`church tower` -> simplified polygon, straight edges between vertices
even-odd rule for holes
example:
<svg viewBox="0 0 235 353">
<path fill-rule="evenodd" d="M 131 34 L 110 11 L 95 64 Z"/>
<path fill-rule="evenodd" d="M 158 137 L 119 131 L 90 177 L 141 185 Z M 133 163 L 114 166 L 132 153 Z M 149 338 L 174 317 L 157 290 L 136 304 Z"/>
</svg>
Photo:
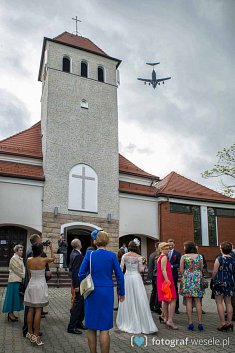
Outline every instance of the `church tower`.
<svg viewBox="0 0 235 353">
<path fill-rule="evenodd" d="M 117 94 L 117 69 L 121 61 L 108 55 L 87 38 L 65 32 L 53 39 L 44 38 L 39 75 L 38 79 L 42 82 L 41 117 L 43 164 L 45 179 L 43 205 L 43 237 L 54 238 L 55 243 L 61 231 L 65 233 L 77 228 L 89 232 L 95 227 L 102 228 L 111 234 L 111 248 L 116 249 L 118 242 L 119 204 L 118 186 L 119 180 L 118 129 Z"/>
</svg>

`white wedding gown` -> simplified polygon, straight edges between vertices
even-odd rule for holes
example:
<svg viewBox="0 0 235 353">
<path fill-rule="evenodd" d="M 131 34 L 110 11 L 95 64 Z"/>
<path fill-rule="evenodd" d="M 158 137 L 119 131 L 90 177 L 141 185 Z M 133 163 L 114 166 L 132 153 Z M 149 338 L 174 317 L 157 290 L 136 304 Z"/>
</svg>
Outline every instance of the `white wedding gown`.
<svg viewBox="0 0 235 353">
<path fill-rule="evenodd" d="M 141 333 L 148 334 L 153 333 L 158 331 L 152 317 L 146 292 L 140 272 L 144 269 L 142 262 L 142 256 L 130 256 L 129 254 L 125 254 L 122 258 L 121 263 L 122 270 L 125 264 L 126 268 L 125 279 L 125 300 L 119 303 L 118 311 L 116 321 L 117 327 L 122 331 L 135 334 L 139 334 Z"/>
</svg>

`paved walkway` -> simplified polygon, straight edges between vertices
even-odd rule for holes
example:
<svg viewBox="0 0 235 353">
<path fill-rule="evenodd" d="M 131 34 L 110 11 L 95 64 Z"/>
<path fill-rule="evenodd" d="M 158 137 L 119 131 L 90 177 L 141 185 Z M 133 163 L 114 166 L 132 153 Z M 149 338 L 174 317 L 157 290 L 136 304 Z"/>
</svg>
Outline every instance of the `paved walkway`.
<svg viewBox="0 0 235 353">
<path fill-rule="evenodd" d="M 210 290 L 207 290 L 207 294 L 203 300 L 203 308 L 207 313 L 203 315 L 205 331 L 201 333 L 197 330 L 190 332 L 186 329 L 186 318 L 185 309 L 180 302 L 180 308 L 181 314 L 175 316 L 175 322 L 179 327 L 178 331 L 168 330 L 164 325 L 159 323 L 157 314 L 153 314 L 154 319 L 159 329 L 158 334 L 145 336 L 139 335 L 133 337 L 129 334 L 121 333 L 115 326 L 111 333 L 111 353 L 140 352 L 178 352 L 182 351 L 187 352 L 234 352 L 235 342 L 235 332 L 218 332 L 216 329 L 219 323 L 214 301 L 210 299 Z M 34 352 L 63 353 L 78 353 L 89 352 L 85 333 L 82 335 L 73 335 L 66 332 L 69 316 L 70 294 L 69 288 L 49 288 L 50 304 L 48 308 L 49 314 L 41 323 L 41 328 L 45 345 L 41 347 L 33 346 L 27 339 L 23 338 L 21 329 L 23 320 L 23 312 L 20 313 L 20 319 L 18 323 L 7 322 L 6 314 L 0 314 L 0 353 L 29 353 Z M 5 288 L 0 288 L 0 307 L 2 307 L 5 294 Z M 146 286 L 148 294 L 152 286 Z"/>
</svg>

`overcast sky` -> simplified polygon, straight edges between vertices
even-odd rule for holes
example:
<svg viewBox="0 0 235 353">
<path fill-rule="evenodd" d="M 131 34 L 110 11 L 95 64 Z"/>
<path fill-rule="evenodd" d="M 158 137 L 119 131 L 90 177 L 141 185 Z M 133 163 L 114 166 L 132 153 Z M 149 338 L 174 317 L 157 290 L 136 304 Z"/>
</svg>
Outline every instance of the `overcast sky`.
<svg viewBox="0 0 235 353">
<path fill-rule="evenodd" d="M 71 18 L 76 16 L 83 21 L 79 25 L 79 32 L 90 39 L 109 55 L 123 60 L 120 68 L 121 84 L 118 89 L 119 123 L 119 152 L 143 169 L 162 178 L 172 171 L 215 189 L 219 188 L 219 181 L 201 179 L 201 173 L 206 169 L 210 169 L 216 161 L 217 151 L 234 144 L 235 128 L 234 118 L 235 104 L 235 23 L 234 19 L 235 7 L 235 0 L 82 0 L 39 0 L 23 0 L 19 2 L 12 0 L 1 0 L 0 5 L 0 138 L 2 139 L 27 128 L 40 120 L 40 107 L 41 83 L 37 81 L 43 37 L 53 38 L 64 31 L 75 32 L 75 24 Z M 144 64 L 148 61 L 161 61 L 156 68 L 158 78 L 171 75 L 172 79 L 154 89 L 137 80 L 136 77 L 151 77 L 151 68 Z"/>
</svg>

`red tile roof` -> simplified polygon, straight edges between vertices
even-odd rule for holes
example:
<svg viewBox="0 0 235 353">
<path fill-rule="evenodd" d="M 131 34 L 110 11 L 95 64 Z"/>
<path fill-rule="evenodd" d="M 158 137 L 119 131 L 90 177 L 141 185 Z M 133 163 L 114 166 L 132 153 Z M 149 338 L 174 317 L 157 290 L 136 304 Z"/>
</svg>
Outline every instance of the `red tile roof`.
<svg viewBox="0 0 235 353">
<path fill-rule="evenodd" d="M 8 154 L 20 156 L 29 157 L 40 159 L 42 159 L 42 155 L 41 134 L 41 123 L 39 122 L 28 129 L 7 138 L 1 141 L 0 142 L 0 154 Z"/>
<path fill-rule="evenodd" d="M 120 153 L 119 156 L 119 172 L 126 174 L 134 175 L 136 176 L 145 177 L 149 179 L 158 180 L 159 180 L 159 177 L 156 176 L 148 173 L 138 167 L 123 156 Z"/>
<path fill-rule="evenodd" d="M 157 195 L 165 195 L 174 197 L 175 196 L 183 198 L 212 201 L 219 202 L 228 202 L 235 203 L 235 199 L 223 195 L 217 192 L 199 184 L 178 174 L 174 172 L 169 173 L 164 179 L 155 184 L 155 188 L 157 189 Z"/>
<path fill-rule="evenodd" d="M 39 180 L 44 180 L 43 168 L 40 166 L 31 165 L 19 163 L 11 162 L 0 161 L 0 175 L 2 176 L 6 176 L 13 177 L 30 179 Z"/>
<path fill-rule="evenodd" d="M 154 187 L 150 186 L 141 185 L 132 183 L 125 182 L 123 181 L 119 181 L 119 191 L 125 193 L 135 194 L 145 196 L 153 196 L 153 198 L 156 194 L 156 190 Z"/>
<path fill-rule="evenodd" d="M 114 58 L 108 55 L 100 48 L 89 39 L 84 37 L 73 34 L 65 31 L 66 32 L 64 32 L 53 39 L 48 38 L 44 37 L 44 39 L 41 57 L 39 72 L 38 76 L 38 80 L 41 81 L 41 78 L 43 62 L 44 54 L 46 46 L 46 42 L 49 41 L 63 44 L 89 52 L 100 55 L 101 56 L 106 57 L 116 62 L 116 67 L 120 66 L 121 61 L 120 59 Z"/>
<path fill-rule="evenodd" d="M 157 196 L 162 195 L 183 198 L 221 202 L 235 203 L 235 199 L 227 197 L 221 194 L 182 176 L 174 172 L 172 172 L 162 180 L 156 183 L 155 186 L 149 186 L 119 181 L 119 188 L 120 192 L 135 194 L 146 196 Z M 42 159 L 41 132 L 41 122 L 39 122 L 30 128 L 4 140 L 0 141 L 0 154 L 7 154 Z M 40 166 L 36 166 L 19 163 L 0 161 L 0 175 L 7 176 L 20 177 L 39 180 L 44 180 L 43 168 Z M 147 178 L 151 180 L 159 180 L 159 177 L 148 173 L 139 168 L 119 153 L 119 172 L 124 174 Z"/>
<path fill-rule="evenodd" d="M 84 37 L 73 34 L 66 32 L 66 31 L 54 38 L 54 41 L 57 41 L 66 44 L 71 45 L 78 48 L 83 49 L 99 54 L 107 56 L 109 56 L 101 49 L 89 39 Z"/>
</svg>

